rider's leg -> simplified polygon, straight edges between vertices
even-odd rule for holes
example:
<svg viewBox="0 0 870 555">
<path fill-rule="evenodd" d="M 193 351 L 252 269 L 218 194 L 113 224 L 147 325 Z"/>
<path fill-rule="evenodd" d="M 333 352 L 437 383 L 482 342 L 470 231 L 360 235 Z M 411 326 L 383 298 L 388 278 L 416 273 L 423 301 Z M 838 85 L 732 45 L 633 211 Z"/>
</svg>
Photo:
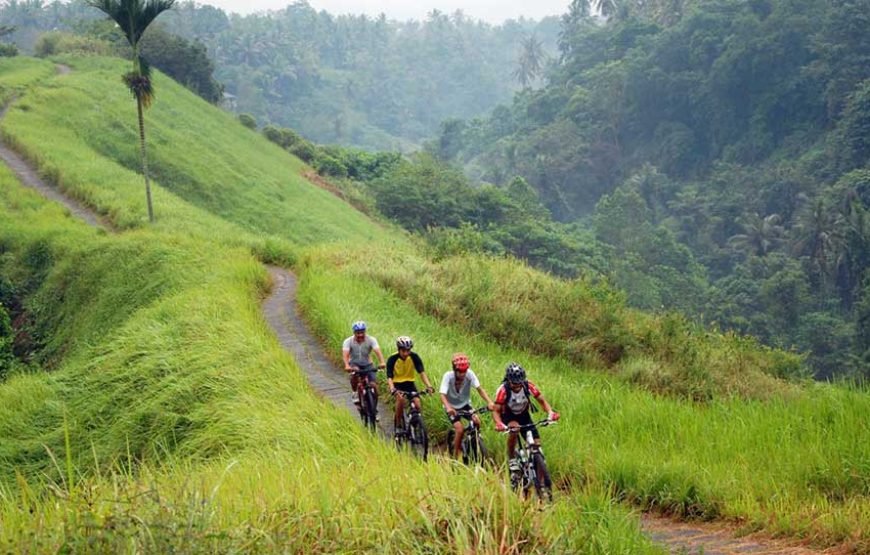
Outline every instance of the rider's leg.
<svg viewBox="0 0 870 555">
<path fill-rule="evenodd" d="M 515 448 L 517 440 L 517 434 L 512 433 L 508 435 L 507 445 L 508 455 L 508 459 L 512 459 L 515 455 Z M 508 423 L 508 427 L 514 426 L 518 426 L 518 424 L 515 420 Z"/>
<path fill-rule="evenodd" d="M 477 428 L 481 430 L 481 422 L 478 415 L 476 414 L 472 414 L 472 420 Z"/>
<path fill-rule="evenodd" d="M 394 419 L 394 424 L 397 431 L 403 424 L 403 414 L 405 398 L 404 395 L 398 394 L 394 397 L 396 397 L 396 407 Z"/>
<path fill-rule="evenodd" d="M 457 419 L 453 424 L 454 428 L 454 435 L 453 448 L 454 454 L 456 458 L 461 458 L 462 455 L 461 450 L 461 444 L 464 433 L 464 428 L 461 419 Z"/>
</svg>

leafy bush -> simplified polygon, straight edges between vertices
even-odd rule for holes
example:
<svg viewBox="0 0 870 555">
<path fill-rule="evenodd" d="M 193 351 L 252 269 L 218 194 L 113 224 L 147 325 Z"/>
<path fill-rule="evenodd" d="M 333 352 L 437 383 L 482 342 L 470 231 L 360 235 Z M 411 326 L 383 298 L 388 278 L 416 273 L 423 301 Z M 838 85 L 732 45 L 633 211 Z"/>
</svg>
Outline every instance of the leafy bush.
<svg viewBox="0 0 870 555">
<path fill-rule="evenodd" d="M 238 120 L 243 126 L 256 131 L 257 125 L 255 118 L 251 115 L 246 113 L 238 114 Z"/>
<path fill-rule="evenodd" d="M 12 327 L 9 315 L 6 307 L 0 304 L 0 382 L 6 377 L 12 368 L 15 360 L 13 352 L 14 331 Z"/>
<path fill-rule="evenodd" d="M 51 31 L 41 35 L 34 47 L 34 54 L 38 57 L 47 57 L 62 54 L 108 56 L 114 54 L 115 48 L 111 43 L 95 37 L 75 35 L 71 33 L 59 31 Z"/>
<path fill-rule="evenodd" d="M 13 57 L 18 55 L 18 49 L 16 45 L 10 44 L 0 43 L 0 57 Z"/>
</svg>

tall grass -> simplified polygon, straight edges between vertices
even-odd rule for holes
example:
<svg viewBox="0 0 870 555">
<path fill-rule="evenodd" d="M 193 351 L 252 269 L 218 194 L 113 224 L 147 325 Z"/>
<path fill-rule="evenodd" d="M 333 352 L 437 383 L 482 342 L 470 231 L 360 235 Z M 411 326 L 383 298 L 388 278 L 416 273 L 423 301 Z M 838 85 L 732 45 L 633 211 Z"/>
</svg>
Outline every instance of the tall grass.
<svg viewBox="0 0 870 555">
<path fill-rule="evenodd" d="M 469 353 L 475 370 L 490 393 L 498 386 L 507 361 L 519 360 L 564 418 L 560 425 L 542 432 L 545 449 L 557 482 L 568 487 L 586 486 L 609 490 L 614 497 L 639 506 L 687 518 L 726 519 L 744 523 L 745 529 L 806 538 L 820 545 L 848 543 L 860 551 L 870 548 L 870 426 L 865 415 L 870 414 L 870 398 L 863 392 L 842 387 L 817 385 L 758 400 L 724 397 L 701 404 L 659 395 L 634 387 L 628 381 L 580 366 L 566 358 L 544 357 L 526 349 L 496 345 L 487 334 L 470 334 L 468 326 L 443 324 L 443 320 L 412 309 L 406 297 L 361 274 L 343 249 L 325 248 L 310 252 L 300 267 L 303 277 L 299 295 L 307 315 L 327 344 L 337 351 L 351 319 L 363 317 L 370 323 L 371 332 L 385 344 L 399 334 L 410 334 L 436 381 L 449 367 L 450 354 L 460 349 Z M 443 434 L 447 421 L 436 407 L 430 406 L 425 417 Z M 518 287 L 507 274 L 488 274 L 492 290 L 506 290 L 503 280 Z M 410 264 L 395 272 L 397 280 L 420 267 Z M 487 430 L 485 439 L 492 445 L 503 445 L 503 440 Z M 335 259 L 346 262 L 336 267 Z"/>
<path fill-rule="evenodd" d="M 398 245 L 380 248 L 334 250 L 331 259 L 322 263 L 342 266 L 348 272 L 386 287 L 419 311 L 502 344 L 522 348 L 544 355 L 566 358 L 574 365 L 598 369 L 644 386 L 653 391 L 700 401 L 721 397 L 766 398 L 787 393 L 795 388 L 778 378 L 799 375 L 802 361 L 797 355 L 769 349 L 748 338 L 727 334 L 711 333 L 675 314 L 652 316 L 626 307 L 620 294 L 608 286 L 581 279 L 566 281 L 539 272 L 511 259 L 495 259 L 477 255 L 459 256 L 433 262 Z M 402 264 L 374 263 L 370 260 L 402 260 Z"/>
<path fill-rule="evenodd" d="M 45 60 L 34 60 L 22 57 L 0 57 L 0 107 L 5 106 L 15 94 L 22 92 L 26 87 L 55 74 L 56 70 L 54 64 Z"/>
<path fill-rule="evenodd" d="M 216 225 L 231 237 L 231 228 L 280 237 L 301 244 L 356 237 L 364 240 L 388 238 L 386 232 L 345 203 L 301 178 L 302 163 L 255 132 L 243 127 L 229 114 L 221 112 L 158 72 L 156 76 L 157 100 L 145 116 L 150 165 L 155 180 L 154 203 L 160 229 L 205 231 Z M 124 61 L 100 58 L 71 58 L 63 60 L 74 69 L 70 74 L 53 77 L 14 104 L 2 125 L 3 136 L 62 188 L 109 217 L 118 228 L 142 226 L 147 219 L 143 200 L 135 106 L 118 76 L 125 72 Z M 205 211 L 213 215 L 210 220 L 202 216 Z M 5 83 L 5 74 L 0 73 L 0 84 Z"/>
<path fill-rule="evenodd" d="M 397 238 L 298 177 L 299 162 L 168 81 L 158 81 L 159 100 L 148 114 L 158 168 L 157 225 L 140 230 L 145 218 L 136 160 L 130 99 L 118 81 L 122 62 L 71 59 L 73 74 L 46 77 L 18 99 L 1 130 L 58 185 L 106 214 L 123 235 L 109 236 L 68 221 L 61 211 L 20 190 L 0 169 L 0 266 L 32 317 L 37 357 L 48 372 L 17 374 L 0 386 L 0 535 L 12 551 L 99 546 L 104 550 L 291 550 L 334 551 L 339 548 L 380 551 L 388 540 L 410 552 L 641 552 L 648 547 L 615 499 L 690 517 L 735 519 L 754 529 L 805 537 L 823 546 L 841 541 L 868 551 L 868 400 L 866 394 L 841 388 L 784 386 L 767 374 L 789 373 L 793 357 L 763 351 L 739 338 L 715 338 L 678 321 L 658 320 L 625 310 L 611 290 L 591 284 L 558 282 L 509 261 L 458 258 L 435 265 L 417 256 L 404 237 Z M 434 380 L 448 368 L 450 353 L 465 349 L 492 394 L 509 359 L 520 361 L 566 419 L 543 432 L 545 449 L 561 492 L 555 505 L 540 513 L 503 491 L 501 475 L 402 458 L 364 434 L 351 416 L 316 399 L 295 363 L 280 349 L 259 314 L 258 300 L 267 286 L 266 273 L 251 253 L 263 259 L 298 260 L 305 312 L 334 357 L 352 319 L 365 318 L 385 345 L 397 334 L 412 334 Z M 437 434 L 447 429 L 436 402 L 426 402 L 425 417 Z M 700 404 L 638 390 L 632 382 L 706 401 Z M 486 438 L 501 461 L 504 440 L 487 428 Z M 356 241 L 339 247 L 310 248 L 310 243 Z"/>
<path fill-rule="evenodd" d="M 397 452 L 365 431 L 352 416 L 313 395 L 301 371 L 279 345 L 261 318 L 259 302 L 268 274 L 247 250 L 145 229 L 111 236 L 64 217 L 62 210 L 15 186 L 7 170 L 0 168 L 0 276 L 14 286 L 25 311 L 33 315 L 33 335 L 44 370 L 15 374 L 0 386 L 0 545 L 12 552 L 219 552 L 548 553 L 552 552 L 621 553 L 655 552 L 627 511 L 612 504 L 606 491 L 577 492 L 543 511 L 535 504 L 523 503 L 505 487 L 501 474 L 434 462 L 424 464 Z M 580 522 L 569 529 L 555 522 Z"/>
</svg>

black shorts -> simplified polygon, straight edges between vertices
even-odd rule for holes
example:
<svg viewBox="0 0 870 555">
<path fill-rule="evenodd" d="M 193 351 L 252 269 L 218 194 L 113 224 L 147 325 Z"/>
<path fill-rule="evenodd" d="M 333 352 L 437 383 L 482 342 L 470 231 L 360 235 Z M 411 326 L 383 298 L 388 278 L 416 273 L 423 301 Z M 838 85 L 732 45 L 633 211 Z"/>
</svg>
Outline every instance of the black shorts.
<svg viewBox="0 0 870 555">
<path fill-rule="evenodd" d="M 458 414 L 452 415 L 446 413 L 450 422 L 454 424 L 464 418 Z M 466 405 L 455 410 L 458 411 L 469 411 L 473 410 L 471 404 L 466 404 Z"/>
<path fill-rule="evenodd" d="M 413 393 L 418 391 L 416 387 L 416 383 L 413 381 L 407 381 L 403 382 L 394 382 L 394 386 L 397 390 L 409 393 Z"/>
<path fill-rule="evenodd" d="M 501 415 L 502 422 L 507 426 L 511 422 L 515 422 L 522 426 L 534 424 L 529 410 L 526 410 L 518 415 L 511 412 L 503 412 Z M 530 428 L 534 438 L 539 440 L 540 436 L 537 427 L 533 426 Z"/>
</svg>

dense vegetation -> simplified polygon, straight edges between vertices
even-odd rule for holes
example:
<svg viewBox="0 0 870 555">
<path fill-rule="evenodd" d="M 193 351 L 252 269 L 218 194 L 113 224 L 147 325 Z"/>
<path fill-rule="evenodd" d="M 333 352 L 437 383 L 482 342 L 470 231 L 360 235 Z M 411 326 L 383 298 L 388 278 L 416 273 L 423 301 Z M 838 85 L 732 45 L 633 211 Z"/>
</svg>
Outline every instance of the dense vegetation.
<svg viewBox="0 0 870 555">
<path fill-rule="evenodd" d="M 463 164 L 471 175 L 507 188 L 518 174 L 530 184 L 556 219 L 589 229 L 606 258 L 605 274 L 628 293 L 631 304 L 648 309 L 674 308 L 722 327 L 756 335 L 768 344 L 806 351 L 817 376 L 869 375 L 870 361 L 870 68 L 869 3 L 865 0 L 763 0 L 756 2 L 701 0 L 675 3 L 603 2 L 610 17 L 604 25 L 590 17 L 586 3 L 577 0 L 563 18 L 559 62 L 549 69 L 546 87 L 517 94 L 512 104 L 496 108 L 488 118 L 446 122 L 428 149 L 441 159 Z"/>
<path fill-rule="evenodd" d="M 497 27 L 467 18 L 460 11 L 450 15 L 434 11 L 422 22 L 400 22 L 362 16 L 333 16 L 297 0 L 282 10 L 246 16 L 230 15 L 215 7 L 185 2 L 160 18 L 166 30 L 191 42 L 175 49 L 172 39 L 163 41 L 162 49 L 171 48 L 173 59 L 201 60 L 200 49 L 209 53 L 215 77 L 230 95 L 228 105 L 241 112 L 250 113 L 259 121 L 294 128 L 307 138 L 320 142 L 334 142 L 388 150 L 408 150 L 436 132 L 443 118 L 480 116 L 497 104 L 507 100 L 520 83 L 535 83 L 549 52 L 554 54 L 558 19 L 508 21 Z M 58 29 L 93 36 L 93 31 L 80 23 L 98 16 L 80 0 L 65 3 L 20 2 L 13 0 L 0 7 L 0 19 L 16 26 L 12 37 L 30 53 L 41 32 Z M 187 63 L 188 72 L 175 73 L 167 58 L 158 64 L 158 52 L 144 52 L 154 65 L 184 83 L 193 76 L 209 90 L 207 78 L 199 78 L 203 64 Z"/>
<path fill-rule="evenodd" d="M 49 77 L 50 64 L 23 59 L 1 65 L 4 86 L 42 79 L 46 85 L 22 90 L 3 124 L 3 134 L 61 186 L 105 214 L 122 235 L 70 230 L 60 213 L 3 181 L 3 275 L 13 283 L 45 341 L 34 359 L 51 372 L 19 373 L 0 386 L 2 540 L 14 551 L 30 546 L 134 545 L 163 550 L 194 545 L 270 550 L 296 545 L 327 551 L 345 545 L 368 551 L 392 541 L 398 551 L 520 551 L 642 552 L 646 547 L 616 500 L 688 517 L 739 519 L 755 529 L 867 550 L 868 398 L 865 392 L 838 387 L 799 387 L 751 371 L 789 355 L 765 352 L 752 343 L 695 331 L 674 315 L 658 322 L 621 306 L 620 297 L 606 287 L 582 282 L 560 282 L 515 262 L 463 256 L 427 261 L 413 241 L 374 225 L 329 194 L 305 183 L 296 174 L 307 170 L 276 147 L 167 80 L 160 80 L 161 100 L 149 113 L 153 156 L 163 170 L 155 188 L 158 223 L 145 230 L 139 178 L 135 175 L 135 133 L 127 95 L 116 78 L 123 61 L 69 58 L 72 74 Z M 469 351 L 486 387 L 493 389 L 507 360 L 521 360 L 564 416 L 564 423 L 545 434 L 547 456 L 564 491 L 555 505 L 541 512 L 505 494 L 497 473 L 473 472 L 436 461 L 424 466 L 397 461 L 390 449 L 368 441 L 348 415 L 332 411 L 309 395 L 301 374 L 264 329 L 255 304 L 266 280 L 252 253 L 262 260 L 296 261 L 305 313 L 333 352 L 349 321 L 363 314 L 382 339 L 411 332 L 435 376 L 458 347 Z M 748 361 L 745 371 L 716 375 L 751 386 L 755 400 L 747 401 L 705 375 L 705 359 Z M 628 345 L 612 370 L 595 362 L 597 345 Z M 576 325 L 563 342 L 539 335 L 539 316 L 558 326 Z M 714 395 L 659 395 L 645 389 L 674 393 L 698 376 Z M 435 406 L 427 404 L 426 416 L 437 435 L 446 427 Z M 347 460 L 367 460 L 367 482 L 360 484 Z M 99 117 L 87 109 L 96 90 L 104 91 Z M 377 264 L 357 248 L 362 240 L 376 261 L 409 260 L 410 264 Z M 29 484 L 12 482 L 12 468 L 23 468 Z M 410 491 L 426 492 L 423 511 Z M 244 167 L 251 180 L 243 182 L 232 167 Z M 696 355 L 701 364 L 674 372 Z M 39 483 L 43 472 L 54 478 L 50 488 Z M 284 194 L 299 200 L 288 205 L 276 200 Z M 222 203 L 218 188 L 237 202 Z M 571 360 L 575 348 L 591 354 Z M 178 143 L 192 154 L 177 157 Z M 525 329 L 527 341 L 510 336 Z M 503 441 L 487 430 L 492 445 Z M 372 517 L 385 525 L 369 529 Z"/>
<path fill-rule="evenodd" d="M 401 246 L 403 241 L 298 176 L 302 164 L 158 73 L 161 100 L 148 114 L 155 166 L 163 169 L 154 184 L 157 223 L 146 226 L 140 179 L 135 173 L 135 122 L 127 93 L 116 77 L 127 64 L 118 60 L 66 59 L 73 73 L 56 77 L 51 63 L 22 58 L 0 62 L 0 93 L 19 96 L 3 123 L 3 135 L 60 187 L 102 213 L 117 233 L 89 229 L 17 183 L 6 167 L 0 169 L 0 281 L 32 340 L 32 366 L 13 371 L 0 385 L 0 543 L 5 551 L 176 552 L 439 552 L 654 552 L 633 519 L 601 488 L 564 497 L 546 512 L 518 500 L 494 472 L 475 472 L 449 464 L 418 464 L 369 437 L 347 412 L 334 410 L 309 391 L 303 374 L 263 324 L 258 301 L 269 284 L 262 261 L 288 262 L 317 241 L 353 240 Z M 219 195 L 234 197 L 237 202 L 222 204 Z M 188 155 L 178 156 L 178 144 L 184 144 Z"/>
</svg>

